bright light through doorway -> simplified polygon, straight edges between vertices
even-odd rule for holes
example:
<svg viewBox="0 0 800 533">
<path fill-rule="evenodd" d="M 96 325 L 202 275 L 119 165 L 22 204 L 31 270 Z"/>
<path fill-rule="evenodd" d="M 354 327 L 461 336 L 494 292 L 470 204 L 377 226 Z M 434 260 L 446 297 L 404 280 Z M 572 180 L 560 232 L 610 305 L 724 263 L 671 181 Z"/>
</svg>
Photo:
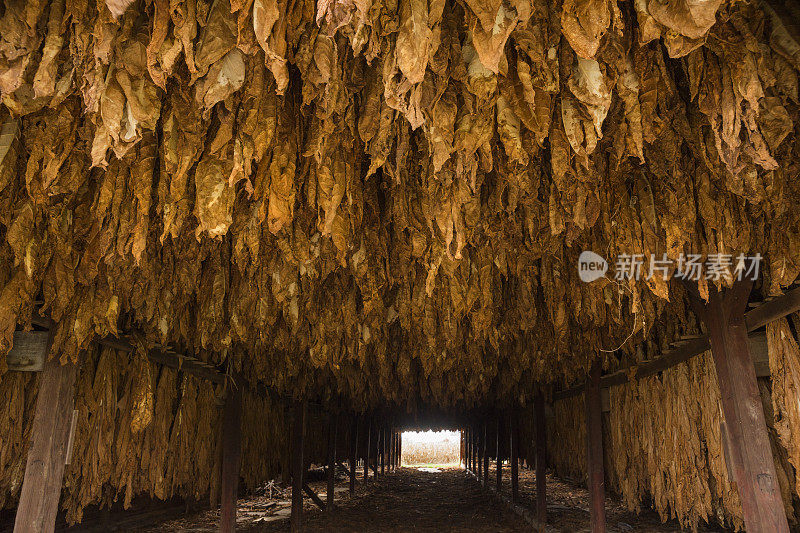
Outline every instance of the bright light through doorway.
<svg viewBox="0 0 800 533">
<path fill-rule="evenodd" d="M 461 441 L 461 433 L 457 431 L 426 431 L 424 432 L 403 432 L 402 437 L 402 453 L 401 460 L 403 466 L 410 466 L 429 469 L 458 467 L 460 463 Z"/>
</svg>

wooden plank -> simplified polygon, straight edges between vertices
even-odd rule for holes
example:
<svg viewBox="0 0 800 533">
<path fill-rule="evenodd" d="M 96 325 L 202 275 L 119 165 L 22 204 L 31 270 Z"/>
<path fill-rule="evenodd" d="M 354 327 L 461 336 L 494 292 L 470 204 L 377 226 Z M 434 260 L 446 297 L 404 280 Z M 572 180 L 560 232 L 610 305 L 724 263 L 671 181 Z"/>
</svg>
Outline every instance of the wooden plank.
<svg viewBox="0 0 800 533">
<path fill-rule="evenodd" d="M 303 498 L 302 494 L 304 483 L 305 466 L 304 461 L 304 436 L 305 414 L 306 406 L 304 401 L 298 400 L 293 400 L 292 435 L 291 441 L 292 483 L 291 530 L 294 533 L 302 531 L 302 520 Z"/>
<path fill-rule="evenodd" d="M 325 510 L 326 508 L 325 502 L 313 491 L 307 483 L 303 483 L 302 489 L 321 510 Z"/>
<path fill-rule="evenodd" d="M 602 419 L 600 389 L 601 365 L 597 358 L 592 365 L 587 383 L 585 400 L 586 412 L 588 485 L 590 499 L 590 524 L 592 533 L 604 533 L 606 528 L 604 503 L 605 497 L 602 432 Z"/>
<path fill-rule="evenodd" d="M 355 493 L 356 475 L 357 451 L 359 417 L 355 415 L 352 418 L 351 430 L 350 455 L 349 489 L 349 492 L 352 497 Z"/>
<path fill-rule="evenodd" d="M 510 446 L 511 489 L 511 500 L 513 503 L 517 503 L 519 499 L 518 465 L 518 452 L 519 440 L 517 420 L 517 416 L 516 412 L 512 412 L 510 416 L 510 438 L 509 442 Z"/>
<path fill-rule="evenodd" d="M 221 500 L 220 531 L 224 533 L 233 533 L 236 528 L 236 517 L 241 457 L 241 414 L 242 406 L 241 379 L 229 384 L 225 401 L 222 418 L 222 457 L 220 479 L 220 496 Z"/>
<path fill-rule="evenodd" d="M 696 312 L 708 329 L 719 387 L 727 437 L 729 461 L 741 502 L 745 529 L 750 533 L 788 533 L 789 529 L 774 465 L 769 438 L 752 358 L 750 352 L 744 313 L 752 285 L 752 280 L 735 282 L 731 289 L 711 294 L 707 303 L 692 295 L 692 304 Z"/>
<path fill-rule="evenodd" d="M 14 533 L 48 533 L 54 531 L 63 478 L 64 469 L 68 453 L 68 443 L 73 411 L 77 368 L 72 362 L 62 366 L 57 358 L 45 362 L 40 382 L 25 473 L 15 520 Z"/>
<path fill-rule="evenodd" d="M 7 366 L 10 371 L 18 371 L 37 372 L 43 370 L 48 348 L 48 341 L 50 334 L 48 331 L 15 331 L 13 335 L 13 345 L 6 357 Z"/>
<path fill-rule="evenodd" d="M 541 392 L 536 395 L 534 406 L 534 415 L 536 479 L 536 518 L 539 525 L 539 531 L 543 533 L 545 529 L 547 511 L 546 498 L 546 475 L 547 465 L 546 442 L 546 424 L 544 400 L 544 396 Z"/>
<path fill-rule="evenodd" d="M 337 416 L 330 412 L 328 424 L 328 452 L 327 491 L 327 497 L 325 507 L 326 512 L 331 513 L 334 509 L 335 469 L 336 471 L 336 450 L 337 428 Z"/>
</svg>

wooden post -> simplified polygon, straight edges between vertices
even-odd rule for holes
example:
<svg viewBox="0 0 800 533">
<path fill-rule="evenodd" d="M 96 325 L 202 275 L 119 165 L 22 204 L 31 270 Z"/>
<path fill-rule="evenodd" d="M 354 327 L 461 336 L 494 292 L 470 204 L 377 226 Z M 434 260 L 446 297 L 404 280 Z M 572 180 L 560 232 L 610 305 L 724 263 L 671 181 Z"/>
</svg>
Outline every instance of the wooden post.
<svg viewBox="0 0 800 533">
<path fill-rule="evenodd" d="M 242 380 L 236 378 L 228 384 L 227 394 L 224 406 L 222 424 L 222 458 L 220 478 L 221 487 L 220 492 L 221 501 L 220 524 L 220 532 L 231 533 L 235 531 L 241 456 L 241 440 Z"/>
<path fill-rule="evenodd" d="M 375 480 L 379 477 L 380 457 L 380 424 L 376 422 L 375 426 L 374 443 L 375 441 L 374 452 L 374 465 L 373 471 Z"/>
<path fill-rule="evenodd" d="M 476 432 L 477 449 L 476 462 L 476 476 L 478 481 L 482 483 L 483 476 L 482 473 L 483 469 L 484 441 L 480 423 L 479 422 Z"/>
<path fill-rule="evenodd" d="M 536 395 L 534 409 L 535 440 L 536 484 L 536 514 L 540 532 L 544 532 L 545 528 L 547 511 L 546 498 L 546 471 L 547 467 L 546 444 L 546 424 L 544 408 L 544 395 L 540 393 Z"/>
<path fill-rule="evenodd" d="M 328 457 L 327 486 L 327 499 L 325 507 L 327 513 L 331 513 L 334 509 L 335 475 L 336 465 L 337 417 L 335 413 L 330 413 L 328 427 Z"/>
<path fill-rule="evenodd" d="M 45 362 L 42 370 L 24 478 L 17 510 L 14 529 L 15 533 L 37 533 L 54 531 L 65 465 L 69 452 L 69 441 L 74 405 L 74 393 L 77 370 L 73 362 L 62 366 L 56 357 Z M 52 335 L 47 344 L 47 353 L 52 342 Z"/>
<path fill-rule="evenodd" d="M 302 521 L 303 493 L 305 466 L 303 454 L 304 442 L 304 430 L 306 403 L 301 400 L 293 400 L 292 442 L 292 496 L 291 519 L 291 529 L 292 533 L 296 533 L 302 531 Z"/>
<path fill-rule="evenodd" d="M 511 497 L 513 503 L 517 503 L 519 499 L 518 468 L 518 436 L 517 415 L 514 410 L 510 415 L 510 455 L 511 477 Z"/>
<path fill-rule="evenodd" d="M 722 408 L 728 435 L 728 448 L 731 468 L 741 500 L 745 529 L 750 533 L 778 532 L 785 533 L 789 531 L 787 519 L 775 470 L 765 419 L 749 345 L 744 315 L 752 286 L 752 280 L 735 282 L 732 288 L 723 292 L 713 292 L 706 305 L 696 296 L 690 296 L 694 309 L 707 328 L 720 391 Z"/>
<path fill-rule="evenodd" d="M 380 470 L 381 476 L 385 475 L 386 458 L 387 442 L 387 427 L 382 425 L 380 428 Z"/>
<path fill-rule="evenodd" d="M 489 479 L 488 481 L 489 471 L 489 463 L 488 440 L 488 417 L 483 423 L 483 478 L 482 478 L 484 486 L 488 487 Z"/>
<path fill-rule="evenodd" d="M 588 486 L 590 498 L 590 516 L 591 532 L 596 533 L 604 533 L 606 528 L 604 502 L 605 497 L 602 432 L 602 412 L 600 383 L 601 371 L 601 364 L 600 359 L 596 359 L 592 365 L 587 383 L 585 400 L 586 416 Z"/>
<path fill-rule="evenodd" d="M 470 466 L 470 462 L 471 456 L 470 458 L 471 449 L 470 451 L 471 444 L 470 439 L 471 439 L 469 427 L 465 426 L 464 430 L 465 450 L 465 456 L 464 465 L 467 472 L 471 471 Z"/>
<path fill-rule="evenodd" d="M 502 490 L 502 456 L 501 452 L 502 440 L 502 425 L 503 419 L 502 414 L 498 413 L 496 429 L 496 489 L 498 494 L 500 494 Z"/>
<path fill-rule="evenodd" d="M 356 475 L 357 451 L 359 417 L 355 415 L 352 417 L 351 430 L 350 471 L 349 476 L 349 492 L 352 497 L 355 493 Z"/>
<path fill-rule="evenodd" d="M 364 468 L 363 472 L 364 482 L 366 484 L 369 478 L 370 460 L 371 447 L 372 425 L 372 421 L 370 417 L 367 422 L 366 427 L 367 431 L 366 436 L 366 446 L 364 458 Z"/>
</svg>

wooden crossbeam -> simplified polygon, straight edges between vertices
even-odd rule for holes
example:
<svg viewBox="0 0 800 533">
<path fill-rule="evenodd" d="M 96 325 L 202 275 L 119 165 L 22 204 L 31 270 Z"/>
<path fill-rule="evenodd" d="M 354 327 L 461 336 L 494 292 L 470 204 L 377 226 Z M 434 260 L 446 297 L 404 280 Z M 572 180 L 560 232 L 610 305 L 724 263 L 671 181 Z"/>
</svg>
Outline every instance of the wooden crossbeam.
<svg viewBox="0 0 800 533">
<path fill-rule="evenodd" d="M 686 361 L 711 349 L 709 338 L 706 334 L 696 337 L 685 340 L 673 349 L 666 351 L 661 357 L 622 369 L 602 377 L 600 381 L 601 388 L 607 388 L 628 382 L 632 371 L 636 380 L 654 375 Z M 796 288 L 781 296 L 765 302 L 744 314 L 748 333 L 753 332 L 771 322 L 795 312 L 800 311 L 800 288 Z M 585 391 L 585 382 L 581 384 L 564 390 L 555 392 L 553 396 L 554 401 L 577 396 Z M 763 361 L 763 357 L 757 356 L 761 349 L 752 347 L 755 361 Z M 763 374 L 765 366 L 761 365 L 759 374 Z M 759 342 L 757 337 L 751 337 L 751 344 L 755 338 Z"/>
<path fill-rule="evenodd" d="M 146 356 L 152 362 L 175 369 L 218 384 L 225 383 L 226 375 L 218 370 L 212 365 L 193 357 L 185 355 L 161 346 L 157 346 L 148 350 Z M 41 370 L 41 365 L 32 363 L 39 360 L 30 353 L 32 349 L 41 348 L 42 340 L 47 338 L 47 332 L 20 332 L 14 333 L 14 346 L 9 354 L 11 361 L 20 361 L 13 365 L 9 363 L 9 370 L 20 370 L 37 371 Z M 136 347 L 127 338 L 110 335 L 99 340 L 98 344 L 118 350 L 128 352 L 136 352 Z M 36 310 L 32 318 L 32 324 L 49 329 L 53 326 L 51 320 Z M 18 340 L 21 345 L 17 350 Z M 43 354 L 40 359 L 44 360 Z M 25 362 L 29 363 L 26 368 Z"/>
<path fill-rule="evenodd" d="M 307 483 L 303 483 L 303 490 L 321 510 L 325 510 L 326 506 L 322 499 L 313 491 Z"/>
</svg>

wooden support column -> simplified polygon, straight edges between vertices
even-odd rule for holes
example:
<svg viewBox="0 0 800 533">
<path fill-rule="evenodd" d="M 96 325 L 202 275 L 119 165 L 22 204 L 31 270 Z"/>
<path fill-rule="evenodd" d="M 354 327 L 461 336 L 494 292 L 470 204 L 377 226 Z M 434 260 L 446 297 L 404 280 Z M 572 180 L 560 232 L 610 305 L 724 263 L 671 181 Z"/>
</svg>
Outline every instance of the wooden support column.
<svg viewBox="0 0 800 533">
<path fill-rule="evenodd" d="M 291 529 L 292 533 L 296 533 L 302 531 L 302 517 L 304 480 L 305 466 L 303 454 L 304 442 L 304 430 L 306 405 L 304 401 L 300 400 L 293 400 L 293 411 L 291 449 L 292 455 L 291 459 L 292 465 L 292 496 L 291 519 Z"/>
<path fill-rule="evenodd" d="M 546 472 L 547 466 L 546 443 L 546 425 L 544 403 L 544 396 L 540 393 L 536 395 L 534 409 L 535 450 L 536 474 L 536 514 L 540 532 L 544 532 L 545 528 L 547 511 L 546 498 Z"/>
<path fill-rule="evenodd" d="M 328 455 L 327 459 L 328 463 L 327 480 L 327 498 L 325 508 L 326 512 L 331 513 L 334 509 L 335 476 L 336 466 L 337 415 L 330 412 L 328 426 Z"/>
<path fill-rule="evenodd" d="M 590 498 L 590 521 L 592 533 L 604 533 L 606 525 L 604 503 L 605 498 L 602 431 L 602 411 L 600 381 L 601 373 L 601 359 L 596 359 L 592 365 L 586 387 L 585 405 L 586 411 L 587 451 L 588 486 Z"/>
<path fill-rule="evenodd" d="M 744 316 L 753 281 L 736 281 L 732 288 L 723 292 L 713 290 L 706 305 L 696 295 L 690 296 L 694 310 L 707 328 L 720 391 L 726 431 L 731 469 L 741 500 L 745 529 L 750 533 L 787 533 L 789 529 L 776 472 L 748 340 L 747 329 Z"/>
<path fill-rule="evenodd" d="M 511 498 L 513 503 L 517 503 L 519 499 L 518 466 L 518 448 L 519 444 L 518 439 L 517 413 L 514 410 L 510 415 L 510 440 L 510 456 L 511 478 Z"/>
<path fill-rule="evenodd" d="M 484 486 L 488 487 L 489 479 L 488 480 L 489 472 L 489 462 L 488 441 L 489 429 L 488 416 L 483 425 L 483 466 L 483 482 Z"/>
<path fill-rule="evenodd" d="M 222 424 L 222 457 L 220 477 L 220 490 L 221 506 L 219 531 L 223 533 L 230 533 L 235 532 L 241 457 L 241 438 L 242 380 L 237 376 L 234 381 L 229 382 L 224 406 Z"/>
<path fill-rule="evenodd" d="M 496 489 L 498 494 L 500 494 L 502 490 L 502 456 L 501 452 L 502 446 L 502 428 L 503 418 L 502 414 L 498 413 L 496 428 Z"/>
<path fill-rule="evenodd" d="M 349 490 L 350 495 L 353 496 L 355 492 L 356 476 L 357 450 L 358 446 L 358 433 L 359 417 L 355 414 L 352 418 L 351 427 L 351 436 L 350 434 L 351 442 L 350 455 Z"/>
<path fill-rule="evenodd" d="M 75 385 L 77 369 L 73 362 L 62 366 L 56 357 L 44 363 L 41 376 L 24 478 L 17 510 L 14 529 L 14 533 L 46 533 L 54 531 L 63 478 L 65 463 L 69 455 L 69 444 L 74 404 Z M 47 344 L 46 359 L 52 340 L 52 336 Z"/>
<path fill-rule="evenodd" d="M 370 463 L 372 430 L 372 422 L 371 418 L 367 421 L 366 428 L 367 429 L 366 436 L 366 446 L 364 458 L 364 466 L 363 475 L 365 484 L 368 482 L 369 476 Z"/>
<path fill-rule="evenodd" d="M 480 423 L 478 423 L 476 431 L 476 443 L 477 447 L 476 452 L 476 465 L 475 470 L 476 476 L 479 482 L 483 481 L 482 480 L 482 466 L 484 450 L 484 442 Z"/>
</svg>

